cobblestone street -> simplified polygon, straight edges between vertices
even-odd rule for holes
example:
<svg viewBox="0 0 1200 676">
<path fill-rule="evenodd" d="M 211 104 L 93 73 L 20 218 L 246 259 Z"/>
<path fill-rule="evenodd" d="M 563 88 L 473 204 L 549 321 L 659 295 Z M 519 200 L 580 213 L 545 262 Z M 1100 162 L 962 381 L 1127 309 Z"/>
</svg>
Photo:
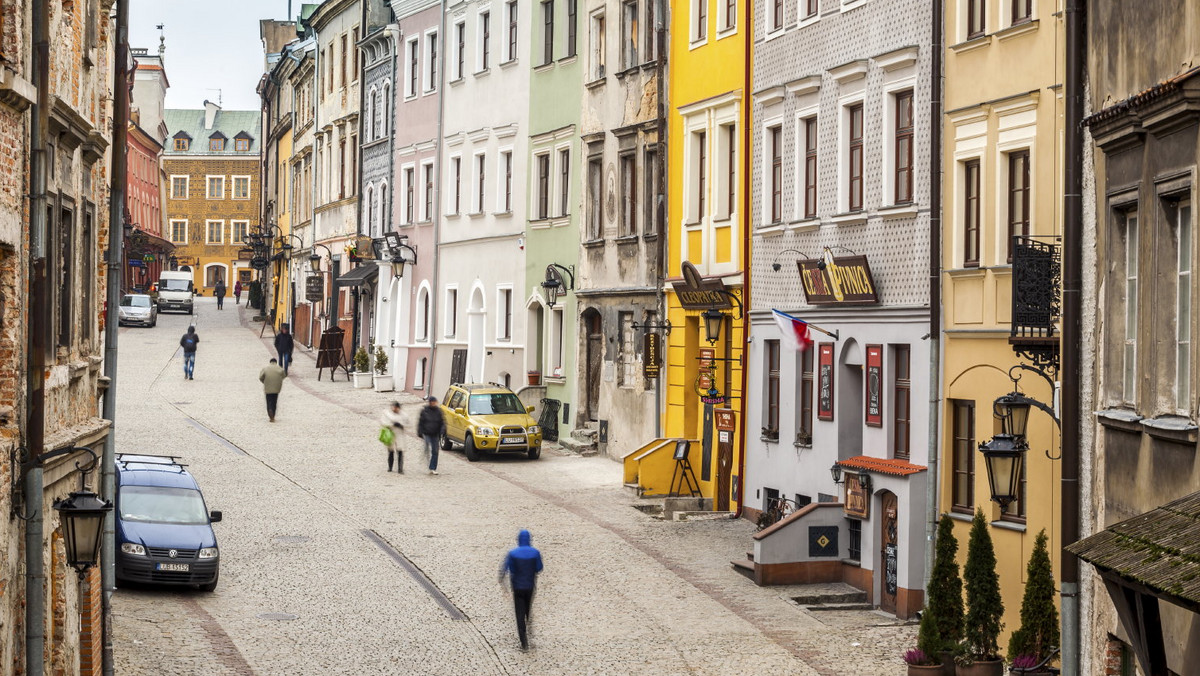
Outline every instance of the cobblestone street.
<svg viewBox="0 0 1200 676">
<path fill-rule="evenodd" d="M 439 476 L 428 475 L 416 436 L 408 436 L 404 475 L 386 472 L 386 454 L 376 439 L 377 417 L 394 395 L 353 389 L 342 374 L 318 381 L 313 356 L 300 351 L 281 395 L 276 424 L 268 423 L 257 373 L 273 354 L 243 307 L 228 302 L 221 312 L 210 298 L 199 298 L 196 316 L 162 314 L 155 329 L 121 329 L 117 451 L 181 455 L 204 490 L 209 509 L 224 511 L 224 521 L 215 525 L 221 553 L 221 578 L 217 591 L 119 589 L 114 596 L 116 669 L 118 674 L 621 674 L 902 674 L 901 654 L 914 642 L 915 628 L 875 611 L 810 612 L 790 602 L 789 587 L 760 588 L 730 568 L 729 560 L 744 557 L 755 527 L 746 521 L 661 522 L 632 507 L 640 500 L 621 486 L 621 466 L 603 457 L 578 457 L 548 447 L 539 461 L 490 457 L 468 464 L 459 451 L 442 452 Z M 520 528 L 529 528 L 547 564 L 539 583 L 531 651 L 519 651 L 509 594 L 497 584 L 498 564 Z M 178 339 L 193 318 L 200 338 L 194 381 L 184 381 Z M 415 428 L 416 400 L 410 397 L 404 407 Z"/>
</svg>

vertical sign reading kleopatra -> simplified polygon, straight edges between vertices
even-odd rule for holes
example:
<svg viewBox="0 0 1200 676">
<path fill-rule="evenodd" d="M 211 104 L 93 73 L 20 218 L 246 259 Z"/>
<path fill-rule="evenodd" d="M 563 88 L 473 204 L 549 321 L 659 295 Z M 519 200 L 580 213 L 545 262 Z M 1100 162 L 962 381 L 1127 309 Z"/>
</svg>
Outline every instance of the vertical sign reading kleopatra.
<svg viewBox="0 0 1200 676">
<path fill-rule="evenodd" d="M 819 347 L 819 358 L 818 365 L 819 379 L 818 402 L 818 416 L 820 420 L 830 421 L 834 420 L 834 407 L 833 403 L 834 391 L 834 365 L 833 361 L 834 347 L 833 343 L 822 343 Z"/>
<path fill-rule="evenodd" d="M 865 422 L 867 425 L 879 427 L 883 425 L 882 414 L 882 345 L 867 345 L 866 382 Z"/>
</svg>

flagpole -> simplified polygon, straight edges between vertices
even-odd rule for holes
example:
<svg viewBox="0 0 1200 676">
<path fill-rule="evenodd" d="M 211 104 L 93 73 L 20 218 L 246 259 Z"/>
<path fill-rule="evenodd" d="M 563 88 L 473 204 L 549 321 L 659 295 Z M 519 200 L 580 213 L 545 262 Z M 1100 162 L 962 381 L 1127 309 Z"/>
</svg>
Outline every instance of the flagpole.
<svg viewBox="0 0 1200 676">
<path fill-rule="evenodd" d="M 793 316 L 778 310 L 772 310 L 775 312 L 794 321 L 802 322 L 812 329 L 820 332 L 836 340 L 840 340 L 839 331 L 831 332 L 812 323 Z"/>
</svg>

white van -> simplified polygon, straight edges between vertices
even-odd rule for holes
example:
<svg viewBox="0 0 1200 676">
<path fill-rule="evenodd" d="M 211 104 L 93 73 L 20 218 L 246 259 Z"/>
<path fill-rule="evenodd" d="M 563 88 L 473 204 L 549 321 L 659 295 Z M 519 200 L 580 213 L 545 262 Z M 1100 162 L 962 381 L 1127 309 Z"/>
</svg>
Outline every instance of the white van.
<svg viewBox="0 0 1200 676">
<path fill-rule="evenodd" d="M 194 290 L 192 272 L 164 271 L 159 276 L 157 301 L 159 311 L 174 310 L 185 310 L 189 315 L 194 313 L 193 302 Z"/>
</svg>

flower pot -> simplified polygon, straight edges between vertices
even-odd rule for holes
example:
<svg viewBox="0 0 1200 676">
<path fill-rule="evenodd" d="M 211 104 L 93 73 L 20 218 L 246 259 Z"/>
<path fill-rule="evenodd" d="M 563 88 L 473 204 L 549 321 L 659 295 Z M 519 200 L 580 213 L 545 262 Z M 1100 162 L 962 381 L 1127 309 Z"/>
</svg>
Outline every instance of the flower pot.
<svg viewBox="0 0 1200 676">
<path fill-rule="evenodd" d="M 1004 676 L 1004 660 L 984 661 L 980 660 L 966 666 L 962 665 L 956 665 L 956 676 Z"/>
<path fill-rule="evenodd" d="M 541 381 L 541 376 L 540 372 L 536 371 L 531 371 L 527 373 L 528 379 L 528 384 L 531 386 L 539 386 Z"/>
<path fill-rule="evenodd" d="M 908 676 L 943 676 L 943 665 L 931 665 L 933 666 L 907 664 L 907 672 Z"/>
<path fill-rule="evenodd" d="M 394 376 L 390 375 L 377 375 L 374 376 L 374 390 L 378 392 L 390 392 L 394 390 Z"/>
<path fill-rule="evenodd" d="M 353 386 L 358 389 L 367 389 L 373 387 L 373 378 L 370 372 L 361 373 L 359 372 L 351 372 Z"/>
</svg>

